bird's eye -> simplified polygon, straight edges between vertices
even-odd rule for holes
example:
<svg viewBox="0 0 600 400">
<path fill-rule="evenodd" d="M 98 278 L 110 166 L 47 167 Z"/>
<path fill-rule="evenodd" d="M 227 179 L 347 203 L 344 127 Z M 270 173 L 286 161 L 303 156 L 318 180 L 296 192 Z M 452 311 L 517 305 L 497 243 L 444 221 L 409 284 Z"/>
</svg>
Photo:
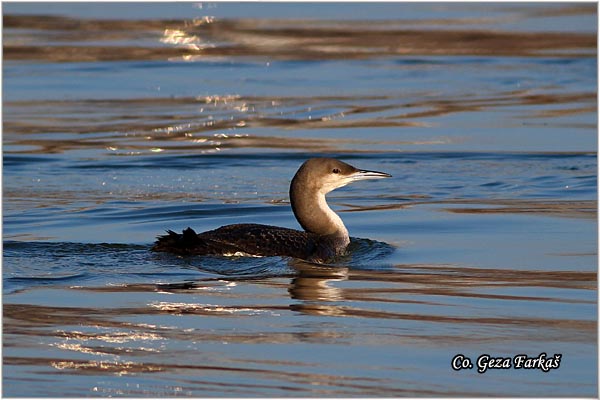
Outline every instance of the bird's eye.
<svg viewBox="0 0 600 400">
<path fill-rule="evenodd" d="M 337 168 L 335 168 L 331 171 L 335 174 L 341 173 L 339 172 L 341 171 Z"/>
</svg>

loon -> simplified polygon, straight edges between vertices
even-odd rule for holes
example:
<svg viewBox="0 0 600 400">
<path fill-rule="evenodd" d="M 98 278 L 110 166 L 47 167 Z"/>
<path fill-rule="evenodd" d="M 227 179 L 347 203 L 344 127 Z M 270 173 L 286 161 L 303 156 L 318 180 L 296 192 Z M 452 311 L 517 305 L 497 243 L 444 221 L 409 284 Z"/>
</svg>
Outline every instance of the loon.
<svg viewBox="0 0 600 400">
<path fill-rule="evenodd" d="M 358 169 L 342 161 L 331 158 L 311 158 L 303 163 L 291 181 L 289 195 L 293 213 L 304 231 L 262 224 L 238 224 L 228 225 L 198 234 L 189 227 L 180 234 L 167 229 L 167 235 L 158 236 L 152 250 L 158 252 L 166 252 L 182 255 L 280 256 L 297 258 L 319 263 L 323 263 L 345 253 L 347 247 L 350 242 L 348 231 L 341 219 L 327 204 L 325 195 L 333 190 L 359 180 L 386 178 L 392 176 L 387 173 Z"/>
</svg>

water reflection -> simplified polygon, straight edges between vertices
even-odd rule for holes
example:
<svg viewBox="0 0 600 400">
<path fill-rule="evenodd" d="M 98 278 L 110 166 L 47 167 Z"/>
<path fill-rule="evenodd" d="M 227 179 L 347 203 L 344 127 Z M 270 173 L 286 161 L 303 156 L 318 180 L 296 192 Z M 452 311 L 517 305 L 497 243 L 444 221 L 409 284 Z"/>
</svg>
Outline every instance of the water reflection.
<svg viewBox="0 0 600 400">
<path fill-rule="evenodd" d="M 477 95 L 470 96 L 463 94 L 458 98 L 425 95 L 421 100 L 407 99 L 405 94 L 378 96 L 344 96 L 278 97 L 222 96 L 142 99 L 17 101 L 4 103 L 5 115 L 3 123 L 5 152 L 11 154 L 53 154 L 83 149 L 103 151 L 114 155 L 151 154 L 158 148 L 169 153 L 200 153 L 218 150 L 252 149 L 295 149 L 315 152 L 364 151 L 377 144 L 372 150 L 404 151 L 407 145 L 415 148 L 434 145 L 451 145 L 463 141 L 462 137 L 438 136 L 430 137 L 419 135 L 418 139 L 381 138 L 375 142 L 367 137 L 351 136 L 345 138 L 311 137 L 290 135 L 286 130 L 305 130 L 398 127 L 427 127 L 429 119 L 458 113 L 479 112 L 520 106 L 550 108 L 554 114 L 577 113 L 589 113 L 596 107 L 596 93 L 535 93 L 528 91 L 509 91 L 488 97 Z M 246 132 L 254 128 L 272 128 L 282 132 L 277 134 Z M 538 116 L 531 114 L 527 118 L 548 118 L 545 114 Z M 578 124 L 574 129 L 591 128 Z"/>
<path fill-rule="evenodd" d="M 160 42 L 183 48 L 190 50 L 199 51 L 208 47 L 215 47 L 215 45 L 204 41 L 197 35 L 190 34 L 183 29 L 178 29 L 166 28 L 164 31 L 163 36 L 160 40 Z M 189 22 L 185 22 L 186 27 L 197 27 L 205 24 L 209 24 L 213 22 L 215 18 L 206 16 L 208 17 L 197 18 Z"/>
<path fill-rule="evenodd" d="M 416 200 L 405 198 L 400 201 L 372 206 L 361 206 L 344 203 L 346 208 L 340 212 L 356 212 L 374 210 L 387 210 L 408 208 L 413 206 L 431 204 L 443 206 L 442 210 L 452 213 L 463 214 L 533 214 L 548 215 L 567 218 L 597 219 L 597 201 L 593 200 L 554 201 L 542 200 L 510 199 L 456 199 L 434 200 L 425 198 Z M 390 197 L 382 196 L 382 199 L 392 200 Z"/>
<path fill-rule="evenodd" d="M 595 298 L 581 294 L 597 290 L 596 274 L 592 272 L 548 271 L 473 268 L 449 265 L 396 265 L 383 270 L 361 270 L 344 267 L 327 267 L 299 261 L 291 263 L 296 275 L 290 278 L 224 277 L 169 284 L 130 284 L 118 286 L 78 287 L 70 288 L 76 298 L 80 292 L 96 307 L 4 303 L 4 365 L 34 368 L 46 374 L 64 373 L 95 376 L 143 376 L 151 373 L 154 379 L 192 393 L 217 387 L 235 396 L 226 383 L 229 378 L 251 377 L 255 382 L 246 389 L 260 391 L 280 387 L 286 393 L 338 394 L 363 394 L 396 395 L 403 392 L 395 379 L 373 378 L 368 369 L 345 373 L 312 372 L 317 364 L 288 358 L 276 351 L 244 358 L 237 352 L 228 352 L 229 346 L 298 346 L 309 344 L 324 346 L 357 343 L 375 350 L 382 346 L 387 349 L 427 348 L 432 345 L 469 346 L 479 343 L 491 346 L 532 336 L 541 342 L 586 344 L 596 340 L 596 322 L 581 311 L 595 307 Z M 139 293 L 147 302 L 133 306 L 114 301 Z M 439 396 L 447 390 L 434 388 L 406 392 Z M 40 349 L 42 355 L 18 354 L 22 346 Z M 316 319 L 311 326 L 303 326 L 301 317 L 336 317 L 332 319 Z M 109 380 L 106 387 L 100 381 L 95 387 L 99 392 L 114 393 Z M 371 331 L 352 327 L 361 326 L 361 320 L 379 328 Z M 142 394 L 144 389 L 125 390 L 120 386 L 119 393 Z M 58 354 L 45 350 L 44 343 L 62 351 Z M 557 314 L 553 309 L 572 310 Z M 478 301 L 461 302 L 464 297 Z M 547 307 L 535 306 L 541 302 Z"/>
<path fill-rule="evenodd" d="M 315 264 L 299 260 L 294 260 L 293 267 L 298 274 L 292 279 L 290 284 L 289 293 L 292 299 L 307 301 L 322 301 L 331 302 L 344 300 L 343 291 L 339 288 L 332 285 L 329 283 L 343 281 L 348 279 L 348 267 L 332 267 Z"/>
<path fill-rule="evenodd" d="M 280 341 L 284 337 L 275 332 L 263 332 L 259 338 L 243 333 L 218 334 L 192 328 L 187 330 L 168 325 L 157 325 L 150 322 L 152 315 L 241 318 L 268 315 L 275 318 L 283 317 L 288 310 L 304 313 L 356 318 L 399 319 L 449 324 L 496 325 L 506 326 L 505 334 L 511 336 L 511 327 L 518 326 L 529 329 L 546 328 L 545 333 L 538 332 L 538 336 L 561 332 L 564 340 L 579 340 L 595 333 L 595 321 L 573 318 L 548 318 L 542 315 L 504 318 L 501 305 L 491 307 L 485 315 L 452 315 L 449 311 L 464 298 L 499 301 L 508 306 L 524 306 L 528 303 L 543 302 L 567 307 L 570 303 L 574 306 L 593 305 L 595 301 L 579 296 L 580 291 L 595 291 L 597 287 L 595 272 L 487 269 L 437 265 L 398 265 L 386 270 L 359 270 L 342 267 L 329 267 L 296 261 L 292 265 L 298 274 L 289 280 L 279 280 L 244 277 L 236 278 L 206 279 L 177 284 L 131 284 L 119 286 L 81 287 L 71 288 L 105 300 L 113 293 L 150 293 L 179 295 L 183 301 L 151 301 L 146 306 L 132 307 L 113 305 L 109 307 L 65 307 L 7 303 L 4 307 L 4 335 L 35 335 L 54 336 L 62 341 L 56 345 L 66 350 L 94 354 L 112 354 L 111 347 L 131 347 L 126 352 L 134 351 L 143 353 L 159 351 L 154 344 L 169 339 L 186 337 L 190 340 L 214 340 L 262 342 L 272 340 Z M 261 304 L 260 298 L 249 298 L 241 291 L 238 295 L 239 286 L 230 284 L 236 281 L 254 285 L 258 291 L 271 290 L 287 290 L 289 298 L 285 304 Z M 190 302 L 190 296 L 211 298 L 212 304 L 199 301 Z M 553 291 L 541 290 L 524 292 L 513 288 L 547 288 Z M 139 323 L 121 320 L 123 316 L 138 316 Z M 390 303 L 404 304 L 392 311 L 383 305 Z M 4 344 L 9 347 L 18 346 L 17 342 L 9 340 Z M 70 325 L 79 328 L 68 330 L 58 327 Z M 96 341 L 104 346 L 89 346 Z M 566 334 L 575 331 L 578 335 L 570 336 Z"/>
<path fill-rule="evenodd" d="M 367 59 L 377 57 L 424 55 L 546 56 L 593 57 L 596 51 L 596 38 L 595 34 L 542 32 L 506 32 L 482 29 L 478 30 L 444 30 L 420 27 L 407 30 L 407 21 L 382 21 L 376 24 L 365 21 L 271 20 L 237 19 L 231 20 L 208 17 L 191 20 L 149 20 L 145 21 L 77 19 L 64 17 L 7 15 L 4 19 L 4 60 L 37 60 L 65 62 L 174 59 L 185 60 L 200 60 L 227 57 L 257 57 L 282 60 Z M 594 7 L 580 7 L 574 10 L 578 14 L 594 14 Z M 143 46 L 123 46 L 123 42 L 142 39 Z M 446 25 L 448 20 L 425 21 L 435 27 Z M 152 43 L 152 39 L 168 44 L 173 47 L 158 47 Z M 564 13 L 572 13 L 574 9 L 566 7 Z M 106 46 L 106 42 L 114 42 L 119 45 Z M 92 41 L 103 41 L 99 47 Z M 52 46 L 46 46 L 50 36 Z"/>
<path fill-rule="evenodd" d="M 289 292 L 293 299 L 304 300 L 300 303 L 292 303 L 290 307 L 295 311 L 311 315 L 325 315 L 347 317 L 397 319 L 409 321 L 426 321 L 438 323 L 476 325 L 481 324 L 502 325 L 509 329 L 531 329 L 542 327 L 552 330 L 573 329 L 579 337 L 584 332 L 592 336 L 596 322 L 590 321 L 547 319 L 538 317 L 516 318 L 506 318 L 492 315 L 470 316 L 445 314 L 457 298 L 465 298 L 499 300 L 511 302 L 536 302 L 593 304 L 589 301 L 575 298 L 556 296 L 505 294 L 497 293 L 497 288 L 526 287 L 596 290 L 596 279 L 594 273 L 563 271 L 513 271 L 505 269 L 484 269 L 453 266 L 421 265 L 398 265 L 392 270 L 377 271 L 334 269 L 328 274 L 324 268 L 315 270 L 312 265 L 300 266 L 298 277 L 293 279 Z M 435 312 L 428 314 L 384 311 L 367 307 L 378 303 L 396 303 L 406 305 L 434 306 Z M 367 288 L 369 282 L 386 286 L 378 289 Z M 350 281 L 344 289 L 332 285 L 343 281 Z M 568 333 L 553 332 L 561 336 Z"/>
</svg>

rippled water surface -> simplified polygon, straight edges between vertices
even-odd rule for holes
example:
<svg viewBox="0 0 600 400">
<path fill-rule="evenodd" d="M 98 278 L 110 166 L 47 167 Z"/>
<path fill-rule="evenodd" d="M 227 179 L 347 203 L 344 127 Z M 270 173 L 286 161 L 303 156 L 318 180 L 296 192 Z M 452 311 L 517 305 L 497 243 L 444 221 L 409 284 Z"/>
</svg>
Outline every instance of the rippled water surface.
<svg viewBox="0 0 600 400">
<path fill-rule="evenodd" d="M 596 4 L 573 3 L 441 4 L 109 3 L 3 3 L 3 395 L 8 396 L 289 396 L 597 396 L 597 147 Z M 255 222 L 297 228 L 287 197 L 289 181 L 303 160 L 316 156 L 334 156 L 361 168 L 389 172 L 394 178 L 353 184 L 330 194 L 328 200 L 345 222 L 353 238 L 349 254 L 328 266 L 281 258 L 178 257 L 149 251 L 155 236 L 167 229 L 203 231 L 234 222 Z M 561 355 L 560 367 L 549 370 L 508 368 L 476 372 L 479 355 L 510 358 L 522 353 L 533 357 Z M 455 372 L 451 360 L 459 353 L 471 359 L 475 367 Z"/>
</svg>

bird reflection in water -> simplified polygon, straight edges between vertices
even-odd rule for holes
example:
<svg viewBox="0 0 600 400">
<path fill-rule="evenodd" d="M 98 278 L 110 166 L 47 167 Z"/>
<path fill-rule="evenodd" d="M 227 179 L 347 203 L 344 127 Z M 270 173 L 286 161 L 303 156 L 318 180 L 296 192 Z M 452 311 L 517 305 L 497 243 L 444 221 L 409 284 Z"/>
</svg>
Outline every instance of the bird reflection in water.
<svg viewBox="0 0 600 400">
<path fill-rule="evenodd" d="M 342 311 L 339 306 L 331 304 L 324 304 L 319 302 L 337 302 L 345 300 L 343 289 L 330 284 L 336 282 L 347 281 L 349 274 L 349 269 L 346 267 L 324 266 L 298 260 L 292 265 L 298 274 L 291 281 L 288 291 L 292 299 L 299 300 L 303 302 L 289 306 L 292 310 L 307 314 L 316 315 L 341 315 Z"/>
</svg>

